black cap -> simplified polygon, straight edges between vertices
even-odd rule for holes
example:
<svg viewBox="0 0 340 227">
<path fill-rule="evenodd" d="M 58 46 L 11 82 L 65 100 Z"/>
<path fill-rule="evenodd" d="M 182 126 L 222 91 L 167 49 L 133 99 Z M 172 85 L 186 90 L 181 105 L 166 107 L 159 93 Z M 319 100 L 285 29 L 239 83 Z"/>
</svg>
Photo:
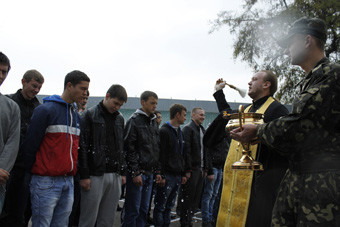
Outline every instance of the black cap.
<svg viewBox="0 0 340 227">
<path fill-rule="evenodd" d="M 327 39 L 327 30 L 325 22 L 323 20 L 316 18 L 311 18 L 302 17 L 294 22 L 292 27 L 290 28 L 287 36 L 283 39 L 278 41 L 278 43 L 281 47 L 286 48 L 287 48 L 292 37 L 296 34 L 306 34 L 311 35 L 319 39 L 323 42 L 325 43 Z"/>
</svg>

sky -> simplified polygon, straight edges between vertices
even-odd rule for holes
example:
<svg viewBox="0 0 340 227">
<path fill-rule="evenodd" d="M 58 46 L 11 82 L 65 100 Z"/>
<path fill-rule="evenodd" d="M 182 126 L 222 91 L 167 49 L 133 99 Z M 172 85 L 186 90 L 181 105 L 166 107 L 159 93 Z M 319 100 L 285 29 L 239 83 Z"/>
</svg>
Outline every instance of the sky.
<svg viewBox="0 0 340 227">
<path fill-rule="evenodd" d="M 45 82 L 39 94 L 61 94 L 63 90 L 64 76 L 72 70 L 79 70 L 85 72 L 91 79 L 89 90 L 91 96 L 104 96 L 109 87 L 113 84 L 120 84 L 126 88 L 129 97 L 139 97 L 143 91 L 148 90 L 156 92 L 159 98 L 194 100 L 214 100 L 213 95 L 215 81 L 221 77 L 231 84 L 244 89 L 248 88 L 247 84 L 253 73 L 246 63 L 233 59 L 233 42 L 236 36 L 230 34 L 226 26 L 210 34 L 211 22 L 216 19 L 219 12 L 227 10 L 240 10 L 240 1 L 214 0 L 128 0 L 121 1 L 109 0 L 88 1 L 84 0 L 61 0 L 57 1 L 40 0 L 24 1 L 13 0 L 1 2 L 2 23 L 0 23 L 0 50 L 10 58 L 12 68 L 7 78 L 0 88 L 0 92 L 4 94 L 15 93 L 21 86 L 21 78 L 28 69 L 35 69 L 42 73 L 45 78 Z M 225 87 L 227 101 L 246 102 L 252 101 L 249 97 L 242 98 L 237 91 Z"/>
</svg>

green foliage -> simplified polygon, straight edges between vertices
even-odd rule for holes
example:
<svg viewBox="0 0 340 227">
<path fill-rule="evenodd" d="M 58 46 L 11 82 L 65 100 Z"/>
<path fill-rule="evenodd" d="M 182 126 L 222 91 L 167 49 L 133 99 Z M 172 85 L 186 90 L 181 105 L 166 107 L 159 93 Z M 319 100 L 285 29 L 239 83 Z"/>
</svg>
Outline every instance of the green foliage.
<svg viewBox="0 0 340 227">
<path fill-rule="evenodd" d="M 280 83 L 280 88 L 275 97 L 285 103 L 290 103 L 298 93 L 298 82 L 305 76 L 303 71 L 297 67 L 291 66 L 288 57 L 284 55 L 284 50 L 277 45 L 276 41 L 284 37 L 292 23 L 299 18 L 303 16 L 312 17 L 316 17 L 324 20 L 328 27 L 328 38 L 325 49 L 326 56 L 333 61 L 340 61 L 340 0 L 294 0 L 244 0 L 243 10 L 240 14 L 232 11 L 223 11 L 219 13 L 217 18 L 212 24 L 211 33 L 222 26 L 227 25 L 230 31 L 236 38 L 233 45 L 233 57 L 238 58 L 246 62 L 256 71 L 262 69 L 266 69 L 271 70 L 278 75 Z"/>
</svg>

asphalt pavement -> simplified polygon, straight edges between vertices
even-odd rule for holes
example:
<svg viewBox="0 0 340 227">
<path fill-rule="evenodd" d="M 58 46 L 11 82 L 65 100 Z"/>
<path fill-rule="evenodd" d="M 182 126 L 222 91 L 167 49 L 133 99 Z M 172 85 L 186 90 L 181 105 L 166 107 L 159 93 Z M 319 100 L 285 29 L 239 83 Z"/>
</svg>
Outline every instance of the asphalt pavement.
<svg viewBox="0 0 340 227">
<path fill-rule="evenodd" d="M 193 218 L 193 227 L 196 227 L 201 226 L 202 222 L 201 216 L 201 212 L 199 211 L 197 212 L 196 212 Z M 176 206 L 175 206 L 172 212 L 173 215 L 176 215 L 176 217 L 175 218 L 171 220 L 171 222 L 170 226 L 173 227 L 180 227 L 180 223 L 179 216 L 177 216 L 175 211 L 176 210 Z M 120 227 L 121 225 L 121 211 L 117 211 L 115 217 L 115 219 L 113 227 Z M 119 206 L 122 207 L 123 207 L 124 203 L 124 199 L 121 199 L 119 202 Z M 152 203 L 151 212 L 151 216 L 152 214 L 153 209 L 153 205 Z M 29 227 L 31 227 L 31 221 L 28 226 Z M 153 225 L 150 225 L 150 227 L 153 227 Z"/>
</svg>

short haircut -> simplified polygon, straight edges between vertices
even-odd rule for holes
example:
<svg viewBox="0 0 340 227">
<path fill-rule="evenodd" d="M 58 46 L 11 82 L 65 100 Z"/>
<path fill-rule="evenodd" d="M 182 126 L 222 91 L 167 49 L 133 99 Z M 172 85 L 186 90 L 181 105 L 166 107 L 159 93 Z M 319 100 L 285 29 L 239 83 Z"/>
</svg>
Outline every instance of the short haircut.
<svg viewBox="0 0 340 227">
<path fill-rule="evenodd" d="M 157 110 L 156 109 L 154 114 L 156 114 L 154 115 L 161 114 L 161 112 Z"/>
<path fill-rule="evenodd" d="M 43 84 L 44 82 L 44 78 L 40 72 L 34 69 L 26 71 L 24 75 L 23 74 L 23 78 L 27 83 L 29 82 L 33 79 L 37 81 L 38 83 Z"/>
<path fill-rule="evenodd" d="M 145 91 L 141 94 L 140 99 L 145 101 L 146 102 L 149 98 L 150 97 L 155 97 L 153 98 L 158 99 L 158 97 L 156 93 L 151 91 Z"/>
<path fill-rule="evenodd" d="M 74 70 L 66 75 L 64 83 L 64 91 L 66 88 L 66 86 L 69 81 L 73 86 L 75 86 L 83 81 L 90 82 L 90 78 L 84 73 L 80 71 L 76 70 Z"/>
<path fill-rule="evenodd" d="M 183 110 L 186 111 L 187 111 L 186 107 L 182 106 L 184 105 L 178 104 L 173 104 L 172 106 L 171 104 L 170 111 L 170 119 L 174 119 L 177 113 L 180 113 L 181 114 Z"/>
<path fill-rule="evenodd" d="M 127 102 L 127 93 L 124 87 L 120 85 L 116 84 L 113 85 L 108 89 L 107 94 L 109 94 L 110 98 L 116 98 L 121 101 Z"/>
<path fill-rule="evenodd" d="M 327 26 L 325 21 L 321 19 L 317 18 L 313 18 L 309 20 L 312 21 L 313 27 L 317 29 L 319 33 L 317 34 L 319 35 L 313 34 L 309 34 L 315 39 L 317 47 L 322 50 L 324 50 L 326 41 L 327 41 Z M 321 35 L 319 34 L 322 33 Z"/>
<path fill-rule="evenodd" d="M 4 54 L 5 53 L 0 52 L 0 64 L 7 66 L 8 66 L 8 72 L 10 71 L 11 67 L 9 58 Z"/>
<path fill-rule="evenodd" d="M 313 36 L 314 40 L 315 38 L 316 45 L 319 49 L 324 50 L 325 48 L 325 42 L 318 38 Z"/>
<path fill-rule="evenodd" d="M 200 107 L 197 107 L 193 108 L 191 113 L 193 114 L 193 113 L 197 114 L 195 113 L 199 110 L 203 110 L 204 112 L 204 109 Z"/>
<path fill-rule="evenodd" d="M 272 71 L 268 70 L 262 70 L 259 72 L 264 72 L 265 74 L 264 79 L 263 77 L 264 81 L 269 81 L 271 83 L 270 90 L 270 95 L 273 96 L 277 90 L 277 77 Z"/>
</svg>

